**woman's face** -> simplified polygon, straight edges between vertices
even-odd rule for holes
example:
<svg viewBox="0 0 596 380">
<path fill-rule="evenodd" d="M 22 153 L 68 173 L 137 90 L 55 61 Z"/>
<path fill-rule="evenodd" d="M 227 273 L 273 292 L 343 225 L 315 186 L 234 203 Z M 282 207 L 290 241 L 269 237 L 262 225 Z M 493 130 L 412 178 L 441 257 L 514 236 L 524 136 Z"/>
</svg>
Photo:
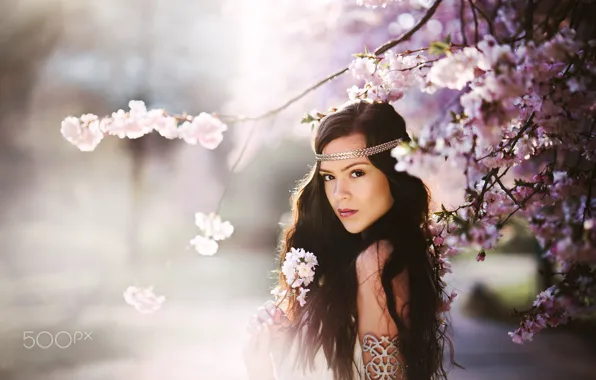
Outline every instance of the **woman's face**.
<svg viewBox="0 0 596 380">
<path fill-rule="evenodd" d="M 347 231 L 354 234 L 362 232 L 380 218 L 392 207 L 394 200 L 391 194 L 388 180 L 384 173 L 370 163 L 367 157 L 332 161 L 321 161 L 319 173 L 323 178 L 326 196 L 335 214 L 340 220 Z M 359 149 L 366 147 L 365 135 L 359 133 L 335 139 L 325 146 L 322 152 L 324 154 L 337 153 Z"/>
</svg>

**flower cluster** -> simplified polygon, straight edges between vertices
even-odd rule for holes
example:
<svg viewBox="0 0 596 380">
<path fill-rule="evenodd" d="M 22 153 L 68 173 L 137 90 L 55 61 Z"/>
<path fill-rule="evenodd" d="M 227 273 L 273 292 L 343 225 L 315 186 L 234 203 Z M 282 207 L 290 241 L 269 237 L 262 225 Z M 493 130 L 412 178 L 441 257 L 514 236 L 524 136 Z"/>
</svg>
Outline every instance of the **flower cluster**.
<svg viewBox="0 0 596 380">
<path fill-rule="evenodd" d="M 227 125 L 215 116 L 204 112 L 195 117 L 189 116 L 170 116 L 162 109 L 147 110 L 143 101 L 129 101 L 130 111 L 119 110 L 108 117 L 101 118 L 92 114 L 85 114 L 78 118 L 70 116 L 63 120 L 61 126 L 61 132 L 64 138 L 82 151 L 94 151 L 106 134 L 131 139 L 139 138 L 155 130 L 162 136 L 168 139 L 182 139 L 187 143 L 193 145 L 199 144 L 208 149 L 214 149 L 222 142 L 223 134 L 227 129 Z"/>
<path fill-rule="evenodd" d="M 153 290 L 153 286 L 145 288 L 141 288 L 134 286 L 130 286 L 122 293 L 126 303 L 132 306 L 141 313 L 145 314 L 149 314 L 154 312 L 161 308 L 162 305 L 165 300 L 165 296 L 156 296 Z"/>
<path fill-rule="evenodd" d="M 308 252 L 301 248 L 293 248 L 286 253 L 284 262 L 281 269 L 287 284 L 293 294 L 298 294 L 296 299 L 302 307 L 306 302 L 306 295 L 310 290 L 306 287 L 314 280 L 315 268 L 318 264 L 316 256 L 312 253 Z M 279 286 L 271 292 L 277 298 L 281 297 L 285 298 L 287 291 L 281 291 Z"/>
<path fill-rule="evenodd" d="M 206 256 L 213 256 L 218 250 L 219 246 L 217 242 L 228 238 L 232 235 L 234 228 L 232 224 L 228 221 L 222 222 L 221 217 L 213 213 L 206 215 L 202 213 L 195 213 L 195 223 L 202 232 L 202 235 L 197 235 L 189 242 L 199 254 Z"/>
<path fill-rule="evenodd" d="M 396 54 L 392 52 L 386 52 L 383 57 L 377 57 L 370 55 L 364 55 L 357 58 L 350 64 L 350 70 L 355 79 L 365 81 L 364 87 L 359 87 L 355 85 L 348 89 L 348 93 L 350 100 L 359 99 L 365 99 L 391 101 L 396 101 L 402 98 L 407 90 L 415 85 L 424 85 L 423 81 L 426 71 L 426 59 L 420 55 Z"/>
</svg>

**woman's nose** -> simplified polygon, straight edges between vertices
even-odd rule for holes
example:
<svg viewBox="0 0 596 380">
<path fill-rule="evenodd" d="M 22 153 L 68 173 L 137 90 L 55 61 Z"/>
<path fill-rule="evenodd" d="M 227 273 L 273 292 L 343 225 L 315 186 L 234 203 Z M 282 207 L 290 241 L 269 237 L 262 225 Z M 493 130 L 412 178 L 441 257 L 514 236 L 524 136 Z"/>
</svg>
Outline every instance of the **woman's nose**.
<svg viewBox="0 0 596 380">
<path fill-rule="evenodd" d="M 348 197 L 350 195 L 348 182 L 344 180 L 337 179 L 335 185 L 334 193 L 334 197 L 339 200 L 340 199 L 344 199 Z"/>
</svg>

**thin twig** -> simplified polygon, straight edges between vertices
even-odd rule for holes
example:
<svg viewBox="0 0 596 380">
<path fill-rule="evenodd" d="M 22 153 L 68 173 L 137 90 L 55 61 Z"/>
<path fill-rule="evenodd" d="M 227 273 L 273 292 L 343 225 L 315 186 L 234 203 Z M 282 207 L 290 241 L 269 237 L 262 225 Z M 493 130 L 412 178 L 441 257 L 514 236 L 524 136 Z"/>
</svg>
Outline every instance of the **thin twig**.
<svg viewBox="0 0 596 380">
<path fill-rule="evenodd" d="M 464 45 L 468 45 L 465 29 L 465 0 L 461 0 L 460 5 L 460 26 L 462 37 L 462 41 Z"/>
<path fill-rule="evenodd" d="M 537 193 L 538 193 L 538 190 L 535 190 L 518 205 L 515 210 L 510 213 L 505 219 L 497 224 L 497 228 L 502 228 L 509 219 L 518 211 L 522 208 L 529 199 Z"/>
<path fill-rule="evenodd" d="M 494 177 L 501 188 L 509 197 L 514 203 L 515 205 L 520 206 L 520 205 L 511 192 L 502 182 L 501 179 L 502 178 L 498 176 L 494 176 Z"/>
<path fill-rule="evenodd" d="M 409 71 L 425 65 L 431 63 L 433 63 L 439 60 L 441 58 L 436 59 L 427 61 L 421 62 L 413 66 L 401 69 L 391 70 L 387 71 L 390 72 L 400 72 Z"/>
<path fill-rule="evenodd" d="M 228 122 L 249 121 L 256 121 L 270 117 L 276 114 L 285 109 L 305 96 L 323 85 L 328 82 L 342 75 L 349 70 L 349 67 L 345 67 L 321 80 L 287 101 L 280 106 L 264 113 L 260 115 L 252 117 L 236 117 L 232 116 L 220 115 L 221 118 L 228 118 L 232 119 Z"/>
<path fill-rule="evenodd" d="M 518 133 L 514 139 L 503 147 L 504 148 L 511 144 L 511 146 L 509 150 L 508 155 L 511 155 L 515 146 L 525 131 L 531 126 L 532 126 L 533 119 L 535 115 L 535 112 L 532 112 L 532 113 L 524 126 Z"/>
<path fill-rule="evenodd" d="M 577 1 L 569 1 L 571 2 L 567 3 L 567 7 L 563 9 L 562 16 L 561 16 L 556 20 L 555 21 L 553 26 L 548 32 L 546 38 L 547 40 L 551 38 L 560 30 L 559 25 L 566 19 L 570 12 L 574 9 L 577 4 Z"/>
<path fill-rule="evenodd" d="M 237 166 L 240 162 L 246 150 L 253 135 L 256 130 L 257 124 L 254 120 L 250 131 L 246 139 L 236 160 L 232 166 L 230 170 L 230 174 L 233 174 Z M 215 212 L 217 214 L 219 214 L 223 201 L 230 186 L 232 176 L 230 175 L 228 182 L 224 188 L 217 205 Z"/>
<path fill-rule="evenodd" d="M 470 4 L 474 10 L 475 8 L 485 20 L 488 26 L 490 34 L 499 42 L 498 38 L 496 35 L 493 22 L 481 8 L 475 4 L 474 0 L 469 0 Z"/>
<path fill-rule="evenodd" d="M 472 11 L 473 15 L 474 22 L 475 28 L 475 35 L 474 33 L 475 39 L 475 44 L 477 45 L 479 41 L 479 25 L 477 16 L 476 9 L 477 8 L 473 7 L 472 0 L 468 0 L 471 6 Z"/>
<path fill-rule="evenodd" d="M 416 32 L 430 20 L 436 11 L 442 0 L 435 0 L 434 4 L 428 9 L 426 13 L 418 23 L 409 31 L 405 33 L 401 36 L 395 40 L 387 42 L 375 50 L 374 54 L 378 55 L 382 54 L 397 45 L 401 43 L 410 39 L 412 35 Z"/>
<path fill-rule="evenodd" d="M 534 111 L 524 125 L 516 135 L 514 139 L 509 141 L 505 144 L 501 146 L 496 150 L 491 152 L 484 156 L 477 159 L 476 158 L 476 162 L 479 162 L 500 152 L 503 152 L 507 155 L 511 155 L 516 144 L 526 130 L 532 126 L 532 121 L 535 115 Z M 509 152 L 504 152 L 505 148 L 509 147 L 511 145 Z"/>
<path fill-rule="evenodd" d="M 498 172 L 498 168 L 492 168 L 487 175 L 483 177 L 485 181 L 482 189 L 477 199 L 477 203 L 475 209 L 475 215 L 477 216 L 484 198 L 484 196 L 486 192 L 489 188 L 489 184 L 491 183 L 491 177 L 495 176 Z"/>
<path fill-rule="evenodd" d="M 225 119 L 229 119 L 228 122 L 250 121 L 254 121 L 270 117 L 285 109 L 305 96 L 328 82 L 342 75 L 350 69 L 346 67 L 326 77 L 287 101 L 282 105 L 260 115 L 251 117 L 238 117 L 223 115 L 219 115 L 220 118 Z M 396 39 L 387 42 L 376 49 L 373 54 L 378 55 L 382 54 L 401 43 L 408 40 L 423 26 L 430 20 L 443 0 L 435 0 L 435 2 L 427 11 L 418 23 L 411 29 Z"/>
</svg>

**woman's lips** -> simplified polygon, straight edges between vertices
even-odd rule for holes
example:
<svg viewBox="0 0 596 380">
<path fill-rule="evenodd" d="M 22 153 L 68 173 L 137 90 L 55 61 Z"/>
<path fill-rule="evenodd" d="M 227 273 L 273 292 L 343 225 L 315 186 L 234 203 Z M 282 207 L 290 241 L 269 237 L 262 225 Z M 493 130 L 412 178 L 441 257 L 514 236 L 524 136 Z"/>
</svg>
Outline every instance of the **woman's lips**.
<svg viewBox="0 0 596 380">
<path fill-rule="evenodd" d="M 340 217 L 349 217 L 353 215 L 357 212 L 357 210 L 345 209 L 338 209 L 338 211 L 340 215 Z"/>
</svg>

